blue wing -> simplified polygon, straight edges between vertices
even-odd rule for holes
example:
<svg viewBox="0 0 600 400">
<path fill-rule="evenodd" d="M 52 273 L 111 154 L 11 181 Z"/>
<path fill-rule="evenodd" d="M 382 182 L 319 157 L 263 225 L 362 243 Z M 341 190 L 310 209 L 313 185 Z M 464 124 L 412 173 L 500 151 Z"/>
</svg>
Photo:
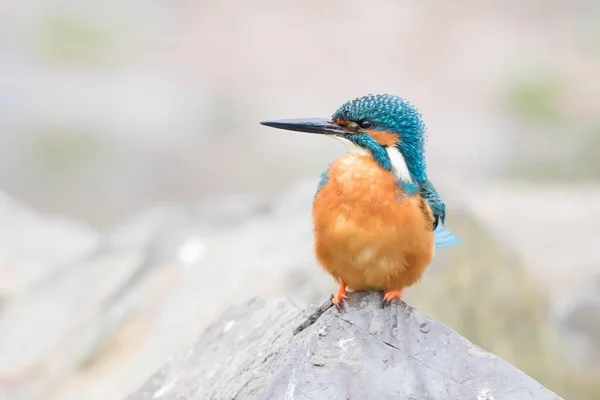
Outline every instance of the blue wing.
<svg viewBox="0 0 600 400">
<path fill-rule="evenodd" d="M 428 179 L 420 185 L 422 197 L 427 201 L 429 206 L 432 211 L 434 218 L 434 241 L 436 247 L 448 247 L 460 244 L 461 242 L 452 232 L 443 227 L 445 220 L 446 207 L 432 183 Z"/>
</svg>

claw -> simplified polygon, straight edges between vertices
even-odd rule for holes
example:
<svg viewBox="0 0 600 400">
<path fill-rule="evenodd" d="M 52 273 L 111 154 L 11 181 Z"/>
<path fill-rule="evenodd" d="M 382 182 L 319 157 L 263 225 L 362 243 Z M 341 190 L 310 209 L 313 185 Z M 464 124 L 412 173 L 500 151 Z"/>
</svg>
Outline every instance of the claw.
<svg viewBox="0 0 600 400">
<path fill-rule="evenodd" d="M 399 300 L 402 296 L 403 292 L 403 290 L 390 290 L 385 292 L 383 301 L 382 306 L 389 305 L 393 299 L 398 298 Z"/>
<path fill-rule="evenodd" d="M 338 311 L 341 311 L 342 301 L 346 299 L 347 299 L 346 284 L 342 282 L 335 296 L 333 297 L 332 302 L 335 306 Z"/>
</svg>

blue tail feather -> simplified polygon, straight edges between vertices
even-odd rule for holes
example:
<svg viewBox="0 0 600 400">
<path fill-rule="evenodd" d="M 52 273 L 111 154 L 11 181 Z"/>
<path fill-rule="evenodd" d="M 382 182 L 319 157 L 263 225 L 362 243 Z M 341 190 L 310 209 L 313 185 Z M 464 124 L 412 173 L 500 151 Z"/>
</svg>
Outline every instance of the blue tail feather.
<svg viewBox="0 0 600 400">
<path fill-rule="evenodd" d="M 442 224 L 438 224 L 434 232 L 434 242 L 436 247 L 449 247 L 457 245 L 461 243 L 460 239 L 451 232 L 443 227 Z"/>
</svg>

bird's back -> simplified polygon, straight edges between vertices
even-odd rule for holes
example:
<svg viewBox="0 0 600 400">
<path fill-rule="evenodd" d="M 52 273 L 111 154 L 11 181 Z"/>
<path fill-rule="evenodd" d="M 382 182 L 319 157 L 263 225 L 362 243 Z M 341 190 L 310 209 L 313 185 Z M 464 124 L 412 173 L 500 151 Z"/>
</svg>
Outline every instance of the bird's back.
<svg viewBox="0 0 600 400">
<path fill-rule="evenodd" d="M 401 289 L 416 282 L 430 262 L 433 254 L 433 216 L 426 201 L 418 194 L 412 195 L 404 194 L 394 175 L 379 166 L 372 156 L 348 153 L 331 164 L 314 199 L 313 216 L 315 235 L 315 250 L 320 263 L 334 278 L 346 282 L 353 290 L 374 289 Z"/>
</svg>

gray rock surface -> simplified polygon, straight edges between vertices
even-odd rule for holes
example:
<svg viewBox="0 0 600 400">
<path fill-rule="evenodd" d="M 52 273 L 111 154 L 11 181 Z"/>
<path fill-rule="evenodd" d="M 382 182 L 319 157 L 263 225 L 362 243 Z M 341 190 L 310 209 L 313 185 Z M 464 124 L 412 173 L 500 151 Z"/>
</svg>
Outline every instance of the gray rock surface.
<svg viewBox="0 0 600 400">
<path fill-rule="evenodd" d="M 158 399 L 204 399 L 208 400 L 277 399 L 335 400 L 346 399 L 471 399 L 485 400 L 556 399 L 560 398 L 520 371 L 499 358 L 479 348 L 446 326 L 428 317 L 421 312 L 397 300 L 389 307 L 381 308 L 381 293 L 352 293 L 341 314 L 325 300 L 319 307 L 306 309 L 299 304 L 288 300 L 253 299 L 246 304 L 229 309 L 220 320 L 209 327 L 192 348 L 175 357 L 146 382 L 139 390 L 129 396 L 129 400 Z"/>
<path fill-rule="evenodd" d="M 81 258 L 94 249 L 99 239 L 99 234 L 94 230 L 80 223 L 56 216 L 42 214 L 21 204 L 10 196 L 0 193 L 0 251 L 0 298 L 29 290 L 49 279 L 55 271 L 81 261 Z"/>
</svg>

